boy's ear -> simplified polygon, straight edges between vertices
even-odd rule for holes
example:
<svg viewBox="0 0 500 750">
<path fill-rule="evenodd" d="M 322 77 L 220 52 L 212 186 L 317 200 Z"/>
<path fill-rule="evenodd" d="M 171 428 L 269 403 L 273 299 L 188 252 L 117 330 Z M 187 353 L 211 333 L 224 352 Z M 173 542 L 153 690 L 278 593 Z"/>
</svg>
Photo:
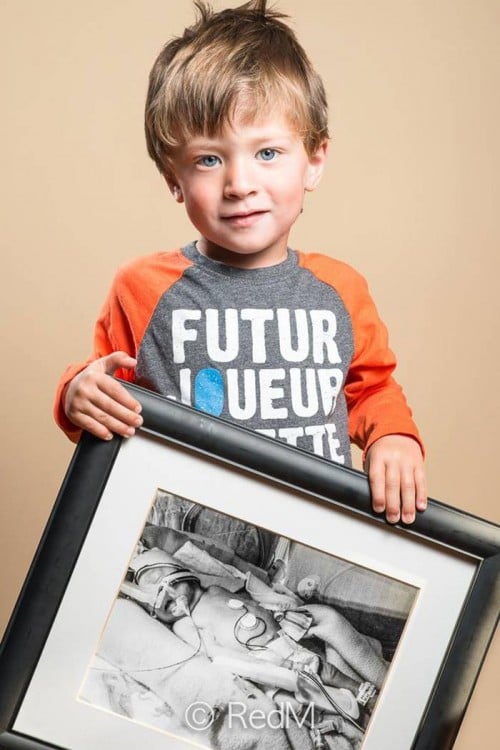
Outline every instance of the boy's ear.
<svg viewBox="0 0 500 750">
<path fill-rule="evenodd" d="M 184 201 L 181 189 L 177 182 L 175 181 L 174 177 L 169 175 L 165 175 L 165 179 L 167 183 L 169 189 L 171 193 L 174 198 L 178 203 L 182 203 Z"/>
<path fill-rule="evenodd" d="M 317 186 L 321 178 L 328 154 L 329 146 L 329 142 L 326 138 L 320 145 L 314 154 L 309 157 L 309 164 L 306 176 L 305 187 L 305 191 L 313 191 Z"/>
</svg>

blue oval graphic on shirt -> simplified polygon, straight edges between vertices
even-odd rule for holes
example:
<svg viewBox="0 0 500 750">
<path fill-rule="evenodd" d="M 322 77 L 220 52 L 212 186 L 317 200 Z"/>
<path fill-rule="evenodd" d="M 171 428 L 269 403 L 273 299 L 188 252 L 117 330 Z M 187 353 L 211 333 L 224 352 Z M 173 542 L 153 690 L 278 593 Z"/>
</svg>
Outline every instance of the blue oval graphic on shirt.
<svg viewBox="0 0 500 750">
<path fill-rule="evenodd" d="M 220 416 L 223 410 L 224 404 L 224 387 L 222 375 L 217 369 L 211 368 L 206 368 L 199 371 L 195 377 L 194 386 L 194 406 L 199 410 L 214 416 Z"/>
</svg>

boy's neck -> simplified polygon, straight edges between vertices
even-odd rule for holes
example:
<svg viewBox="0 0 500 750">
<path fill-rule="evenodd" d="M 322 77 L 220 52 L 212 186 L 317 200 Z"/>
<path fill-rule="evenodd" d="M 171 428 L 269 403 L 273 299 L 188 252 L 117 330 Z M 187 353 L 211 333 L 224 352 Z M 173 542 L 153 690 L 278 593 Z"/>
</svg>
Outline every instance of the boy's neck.
<svg viewBox="0 0 500 750">
<path fill-rule="evenodd" d="M 197 250 L 203 256 L 223 264 L 237 268 L 250 270 L 269 267 L 277 265 L 285 261 L 288 256 L 288 251 L 287 244 L 279 248 L 273 248 L 272 253 L 265 250 L 248 254 L 239 252 L 235 252 L 212 243 L 201 237 L 195 244 Z"/>
</svg>

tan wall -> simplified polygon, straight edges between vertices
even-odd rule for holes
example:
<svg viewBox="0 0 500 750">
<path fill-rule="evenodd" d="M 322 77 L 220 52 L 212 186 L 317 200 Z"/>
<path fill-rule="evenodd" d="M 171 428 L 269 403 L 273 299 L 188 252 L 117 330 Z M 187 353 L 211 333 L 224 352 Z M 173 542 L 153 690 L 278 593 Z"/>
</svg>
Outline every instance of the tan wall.
<svg viewBox="0 0 500 750">
<path fill-rule="evenodd" d="M 399 373 L 427 442 L 430 495 L 498 522 L 497 456 L 499 345 L 499 278 L 500 58 L 498 39 L 500 4 L 495 0 L 308 0 L 281 0 L 280 7 L 293 15 L 298 32 L 324 77 L 330 96 L 334 136 L 328 172 L 318 192 L 310 198 L 293 236 L 293 245 L 330 253 L 350 262 L 366 274 L 400 359 Z M 172 202 L 145 151 L 142 130 L 142 108 L 148 70 L 163 41 L 192 18 L 187 0 L 48 2 L 4 0 L 1 6 L 3 95 L 2 138 L 2 347 L 3 433 L 1 459 L 0 586 L 0 632 L 6 623 L 73 449 L 51 422 L 51 402 L 56 379 L 67 362 L 82 357 L 89 349 L 93 321 L 116 267 L 131 256 L 177 245 L 194 237 L 179 207 Z M 455 748 L 461 750 L 492 747 L 497 733 L 497 684 L 500 650 L 498 638 L 484 668 Z"/>
</svg>

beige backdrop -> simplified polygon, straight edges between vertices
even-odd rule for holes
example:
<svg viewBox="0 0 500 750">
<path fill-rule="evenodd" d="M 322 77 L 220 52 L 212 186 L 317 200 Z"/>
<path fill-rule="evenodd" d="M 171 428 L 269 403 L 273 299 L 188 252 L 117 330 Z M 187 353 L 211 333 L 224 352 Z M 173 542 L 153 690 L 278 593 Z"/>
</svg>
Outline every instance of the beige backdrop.
<svg viewBox="0 0 500 750">
<path fill-rule="evenodd" d="M 500 5 L 497 0 L 281 0 L 280 7 L 293 16 L 296 29 L 324 77 L 331 102 L 333 139 L 329 167 L 320 189 L 310 198 L 293 236 L 293 245 L 334 255 L 353 264 L 367 276 L 399 357 L 399 373 L 427 443 L 430 495 L 498 522 L 497 455 L 499 348 L 499 275 L 500 71 Z M 3 290 L 1 295 L 3 436 L 1 453 L 0 632 L 6 624 L 73 449 L 51 421 L 53 386 L 66 363 L 88 353 L 94 319 L 116 267 L 132 256 L 178 245 L 194 236 L 179 207 L 172 202 L 144 148 L 142 110 L 148 70 L 166 37 L 181 30 L 192 16 L 188 0 L 89 0 L 85 2 L 4 0 L 1 4 L 3 96 L 2 138 Z M 456 750 L 492 747 L 497 736 L 499 645 L 498 636 L 484 667 L 456 745 Z"/>
</svg>

